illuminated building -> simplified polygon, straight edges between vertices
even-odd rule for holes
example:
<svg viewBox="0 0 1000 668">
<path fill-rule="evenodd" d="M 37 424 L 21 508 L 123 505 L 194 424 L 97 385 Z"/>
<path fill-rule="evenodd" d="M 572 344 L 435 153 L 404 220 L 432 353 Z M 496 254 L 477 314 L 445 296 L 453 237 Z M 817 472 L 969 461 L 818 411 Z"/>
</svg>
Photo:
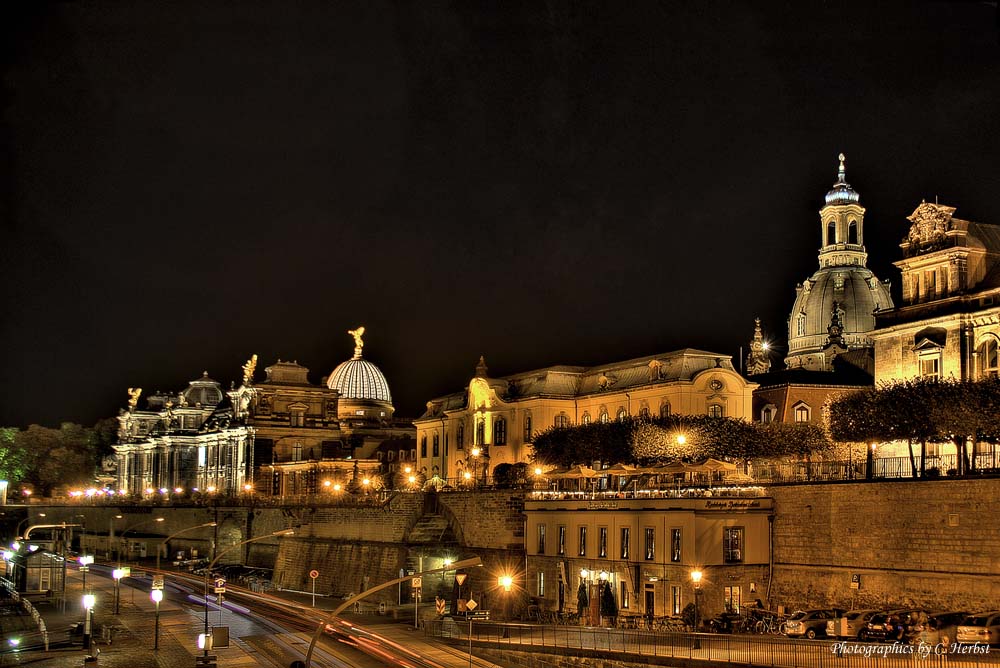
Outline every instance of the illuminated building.
<svg viewBox="0 0 1000 668">
<path fill-rule="evenodd" d="M 631 416 L 702 415 L 750 419 L 752 392 L 756 385 L 736 373 L 729 355 L 689 349 L 591 367 L 553 366 L 492 379 L 482 357 L 465 390 L 430 400 L 424 414 L 414 422 L 416 427 L 418 471 L 425 476 L 471 482 L 487 479 L 498 464 L 529 462 L 533 436 L 553 426 L 557 427 L 623 419 Z"/>
</svg>

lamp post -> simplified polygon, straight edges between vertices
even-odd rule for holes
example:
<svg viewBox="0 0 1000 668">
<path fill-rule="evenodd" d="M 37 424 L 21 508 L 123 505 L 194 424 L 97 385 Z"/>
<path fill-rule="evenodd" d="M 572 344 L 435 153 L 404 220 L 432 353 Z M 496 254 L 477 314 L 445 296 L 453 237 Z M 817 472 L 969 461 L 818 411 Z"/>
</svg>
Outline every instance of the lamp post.
<svg viewBox="0 0 1000 668">
<path fill-rule="evenodd" d="M 150 595 L 155 604 L 154 648 L 154 650 L 158 650 L 159 634 L 159 605 L 163 598 L 163 590 L 159 589 L 152 589 Z"/>
<path fill-rule="evenodd" d="M 83 596 L 83 606 L 85 610 L 83 649 L 89 652 L 91 648 L 92 616 L 94 607 L 96 602 L 96 597 L 92 594 L 87 594 Z"/>
<path fill-rule="evenodd" d="M 218 553 L 205 569 L 204 592 L 204 643 L 203 647 L 204 655 L 207 656 L 210 649 L 209 618 L 208 596 L 209 582 L 213 566 L 217 563 L 222 556 L 244 545 L 258 541 L 276 537 L 282 537 L 295 534 L 293 529 L 285 529 L 242 541 L 225 549 Z"/>
<path fill-rule="evenodd" d="M 478 459 L 482 451 L 478 446 L 474 446 L 471 451 L 472 460 L 473 468 L 472 478 L 476 487 L 479 483 L 478 476 Z"/>
<path fill-rule="evenodd" d="M 697 635 L 700 622 L 699 596 L 700 590 L 700 585 L 703 574 L 700 570 L 695 570 L 690 573 L 694 588 L 694 634 L 692 640 L 692 649 L 700 649 L 700 641 Z"/>
<path fill-rule="evenodd" d="M 85 594 L 86 592 L 86 577 L 90 564 L 94 563 L 94 557 L 91 555 L 83 555 L 78 558 L 79 570 L 82 575 L 82 589 Z"/>
<path fill-rule="evenodd" d="M 509 621 L 510 615 L 510 598 L 509 594 L 511 590 L 513 582 L 513 577 L 507 574 L 498 576 L 498 586 L 502 588 L 505 594 L 504 599 L 504 615 L 505 621 Z"/>
<path fill-rule="evenodd" d="M 120 581 L 126 574 L 121 563 L 121 548 L 118 551 L 118 567 L 112 571 L 115 582 L 115 595 L 114 614 L 119 615 L 120 593 Z M 120 539 L 124 540 L 127 533 L 132 530 L 146 524 L 162 522 L 166 519 L 162 517 L 158 517 L 150 520 L 146 520 L 132 525 L 124 530 L 120 535 Z"/>
</svg>

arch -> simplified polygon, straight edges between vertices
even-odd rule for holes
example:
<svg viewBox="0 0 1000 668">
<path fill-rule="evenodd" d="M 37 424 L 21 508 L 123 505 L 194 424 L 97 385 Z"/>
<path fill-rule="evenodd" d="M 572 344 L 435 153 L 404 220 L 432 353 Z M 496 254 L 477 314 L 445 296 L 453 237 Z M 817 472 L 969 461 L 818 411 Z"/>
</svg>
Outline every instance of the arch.
<svg viewBox="0 0 1000 668">
<path fill-rule="evenodd" d="M 628 416 L 627 412 L 624 407 L 619 407 L 615 418 L 619 421 L 625 421 Z"/>
<path fill-rule="evenodd" d="M 826 245 L 834 245 L 836 242 L 836 225 L 835 221 L 831 220 L 827 222 L 826 235 Z"/>
<path fill-rule="evenodd" d="M 608 411 L 606 407 L 602 406 L 599 412 L 599 422 L 606 423 L 610 420 Z"/>
<path fill-rule="evenodd" d="M 660 417 L 663 418 L 668 417 L 671 413 L 671 407 L 669 401 L 663 400 L 660 405 L 659 412 Z"/>
<path fill-rule="evenodd" d="M 989 335 L 983 338 L 977 349 L 977 371 L 979 379 L 992 378 L 996 378 L 1000 373 L 1000 343 L 994 335 Z"/>
<path fill-rule="evenodd" d="M 581 419 L 581 424 L 587 425 L 586 424 L 591 424 L 591 417 L 589 413 L 585 411 L 582 416 Z"/>
<path fill-rule="evenodd" d="M 859 240 L 859 230 L 857 221 L 851 220 L 848 227 L 848 243 L 856 245 L 860 243 Z"/>
</svg>

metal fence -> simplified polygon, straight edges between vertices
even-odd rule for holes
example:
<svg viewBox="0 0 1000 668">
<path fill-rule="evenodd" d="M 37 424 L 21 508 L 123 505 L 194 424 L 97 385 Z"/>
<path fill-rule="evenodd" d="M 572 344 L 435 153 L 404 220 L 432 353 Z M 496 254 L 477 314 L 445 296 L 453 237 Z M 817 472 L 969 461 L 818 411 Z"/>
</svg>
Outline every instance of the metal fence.
<svg viewBox="0 0 1000 668">
<path fill-rule="evenodd" d="M 557 654 L 587 656 L 614 656 L 623 660 L 641 661 L 645 656 L 703 661 L 707 665 L 728 663 L 779 668 L 900 668 L 918 666 L 925 668 L 995 668 L 1000 665 L 1000 652 L 983 645 L 953 645 L 957 652 L 938 645 L 867 644 L 863 643 L 795 640 L 779 637 L 744 635 L 665 633 L 638 630 L 517 624 L 477 621 L 470 623 L 463 619 L 445 619 L 424 622 L 425 633 L 433 637 L 452 640 L 461 645 L 470 641 L 476 644 L 538 652 L 548 648 Z"/>
<path fill-rule="evenodd" d="M 867 463 L 862 461 L 783 462 L 767 461 L 754 461 L 752 468 L 751 480 L 756 484 L 861 480 L 868 478 Z M 922 468 L 918 451 L 912 461 L 908 456 L 876 457 L 873 462 L 872 477 L 876 479 L 912 478 L 914 465 L 919 473 Z M 1000 449 L 978 453 L 971 460 L 972 467 L 965 477 L 1000 473 Z M 927 477 L 946 477 L 957 472 L 957 455 L 928 456 L 924 467 Z"/>
</svg>

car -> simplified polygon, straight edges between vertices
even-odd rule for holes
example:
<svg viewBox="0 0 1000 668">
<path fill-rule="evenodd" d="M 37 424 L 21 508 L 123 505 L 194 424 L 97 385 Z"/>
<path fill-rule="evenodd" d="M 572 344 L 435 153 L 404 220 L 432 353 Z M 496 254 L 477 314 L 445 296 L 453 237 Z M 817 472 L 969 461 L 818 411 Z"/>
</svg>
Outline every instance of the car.
<svg viewBox="0 0 1000 668">
<path fill-rule="evenodd" d="M 941 643 L 948 644 L 956 640 L 957 628 L 970 613 L 964 611 L 948 611 L 928 614 L 926 623 L 919 623 L 913 627 L 916 640 L 925 644 L 934 645 Z"/>
<path fill-rule="evenodd" d="M 967 616 L 957 628 L 956 641 L 963 643 L 971 643 L 1000 644 L 1000 611 L 985 612 Z"/>
<path fill-rule="evenodd" d="M 861 641 L 901 641 L 905 639 L 907 626 L 913 623 L 911 617 L 914 623 L 921 611 L 913 609 L 895 609 L 878 613 L 872 616 L 861 631 L 858 636 Z"/>
<path fill-rule="evenodd" d="M 797 611 L 784 623 L 785 635 L 789 637 L 803 637 L 809 639 L 814 639 L 825 635 L 828 621 L 844 614 L 844 609 L 818 609 L 806 611 Z"/>
<path fill-rule="evenodd" d="M 826 633 L 827 637 L 836 638 L 841 638 L 860 639 L 862 631 L 870 618 L 881 611 L 874 609 L 861 609 L 859 610 L 851 610 L 847 612 L 842 616 L 827 621 L 826 628 Z M 846 633 L 842 633 L 842 619 L 846 619 L 847 628 Z"/>
</svg>

